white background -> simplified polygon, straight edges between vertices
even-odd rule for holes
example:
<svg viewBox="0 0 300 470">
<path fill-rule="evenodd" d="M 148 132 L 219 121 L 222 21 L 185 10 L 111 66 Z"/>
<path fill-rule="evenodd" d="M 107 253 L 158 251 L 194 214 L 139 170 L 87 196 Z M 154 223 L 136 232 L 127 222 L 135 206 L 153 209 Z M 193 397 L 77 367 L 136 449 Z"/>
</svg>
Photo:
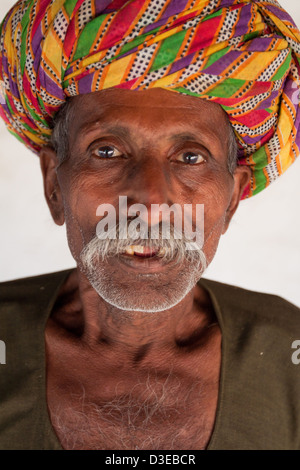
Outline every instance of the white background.
<svg viewBox="0 0 300 470">
<path fill-rule="evenodd" d="M 263 192 L 248 200 L 242 202 L 226 234 L 222 238 L 215 258 L 206 273 L 206 277 L 254 290 L 277 294 L 300 306 L 300 188 L 300 158 L 279 179 Z M 8 133 L 1 120 L 0 130 L 0 281 L 60 270 L 75 266 L 74 261 L 69 252 L 64 227 L 58 227 L 53 223 L 44 200 L 42 182 L 38 158 Z M 300 0 L 281 0 L 281 4 L 292 16 L 300 26 Z M 12 4 L 14 0 L 1 0 L 0 9 L 1 20 Z"/>
</svg>

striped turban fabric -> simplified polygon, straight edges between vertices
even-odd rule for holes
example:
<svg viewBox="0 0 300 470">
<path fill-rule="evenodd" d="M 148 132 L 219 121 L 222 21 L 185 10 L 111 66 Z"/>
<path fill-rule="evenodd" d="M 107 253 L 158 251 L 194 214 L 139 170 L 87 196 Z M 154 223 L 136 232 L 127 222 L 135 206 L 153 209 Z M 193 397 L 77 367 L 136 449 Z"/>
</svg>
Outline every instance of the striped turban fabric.
<svg viewBox="0 0 300 470">
<path fill-rule="evenodd" d="M 239 164 L 250 166 L 252 174 L 251 182 L 242 197 L 248 197 L 261 191 L 286 170 L 299 154 L 300 142 L 299 123 L 300 33 L 290 17 L 275 0 L 259 1 L 231 0 L 19 0 L 2 21 L 0 36 L 0 112 L 10 131 L 35 152 L 50 142 L 54 116 L 69 97 L 114 87 L 138 90 L 158 87 L 206 99 L 220 104 L 226 112 L 235 131 L 239 146 Z"/>
</svg>

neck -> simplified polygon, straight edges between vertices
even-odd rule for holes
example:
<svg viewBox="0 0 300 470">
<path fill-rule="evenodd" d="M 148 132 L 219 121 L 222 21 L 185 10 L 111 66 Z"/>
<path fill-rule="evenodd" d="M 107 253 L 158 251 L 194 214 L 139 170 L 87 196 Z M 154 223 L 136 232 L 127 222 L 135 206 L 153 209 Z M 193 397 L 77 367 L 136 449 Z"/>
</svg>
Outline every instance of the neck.
<svg viewBox="0 0 300 470">
<path fill-rule="evenodd" d="M 101 297 L 97 293 L 90 284 L 86 277 L 77 269 L 72 272 L 64 287 L 63 297 L 70 299 L 70 293 L 72 293 L 70 324 L 66 325 L 66 329 L 72 329 L 74 325 L 81 331 L 83 341 L 93 347 L 99 344 L 108 344 L 120 349 L 126 354 L 126 350 L 131 354 L 133 350 L 150 347 L 179 347 L 191 345 L 201 337 L 216 321 L 208 294 L 197 284 L 181 302 L 169 309 L 153 313 L 121 310 L 108 303 Z"/>
</svg>

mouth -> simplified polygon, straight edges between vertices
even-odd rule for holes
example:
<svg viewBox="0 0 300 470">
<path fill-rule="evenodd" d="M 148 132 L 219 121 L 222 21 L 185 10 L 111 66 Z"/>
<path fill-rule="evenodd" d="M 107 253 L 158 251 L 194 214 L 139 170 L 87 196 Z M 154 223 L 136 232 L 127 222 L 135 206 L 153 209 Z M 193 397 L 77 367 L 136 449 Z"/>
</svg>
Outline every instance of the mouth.
<svg viewBox="0 0 300 470">
<path fill-rule="evenodd" d="M 164 248 L 156 248 L 147 246 L 137 245 L 128 245 L 124 250 L 122 254 L 125 254 L 132 257 L 146 258 L 161 257 L 167 252 Z"/>
<path fill-rule="evenodd" d="M 163 260 L 163 257 L 166 252 L 164 248 L 144 246 L 140 245 L 128 245 L 118 257 L 118 261 L 126 268 L 126 272 L 131 271 L 135 273 L 145 274 L 150 273 L 155 273 L 164 272 L 170 268 L 173 260 Z"/>
</svg>

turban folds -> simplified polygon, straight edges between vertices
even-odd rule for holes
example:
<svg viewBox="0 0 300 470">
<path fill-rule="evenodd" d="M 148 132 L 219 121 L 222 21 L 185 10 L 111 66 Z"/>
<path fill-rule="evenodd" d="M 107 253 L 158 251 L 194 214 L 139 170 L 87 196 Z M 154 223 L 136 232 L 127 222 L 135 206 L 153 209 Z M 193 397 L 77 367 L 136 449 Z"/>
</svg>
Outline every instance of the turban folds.
<svg viewBox="0 0 300 470">
<path fill-rule="evenodd" d="M 242 197 L 248 197 L 259 192 L 286 170 L 299 154 L 300 144 L 299 80 L 300 74 L 300 34 L 292 19 L 275 0 L 260 1 L 230 0 L 19 0 L 4 18 L 0 33 L 0 112 L 10 131 L 36 153 L 50 141 L 53 118 L 67 98 L 112 87 L 138 90 L 159 87 L 203 98 L 220 104 L 226 112 L 235 131 L 239 146 L 239 163 L 251 167 L 252 180 Z"/>
</svg>

